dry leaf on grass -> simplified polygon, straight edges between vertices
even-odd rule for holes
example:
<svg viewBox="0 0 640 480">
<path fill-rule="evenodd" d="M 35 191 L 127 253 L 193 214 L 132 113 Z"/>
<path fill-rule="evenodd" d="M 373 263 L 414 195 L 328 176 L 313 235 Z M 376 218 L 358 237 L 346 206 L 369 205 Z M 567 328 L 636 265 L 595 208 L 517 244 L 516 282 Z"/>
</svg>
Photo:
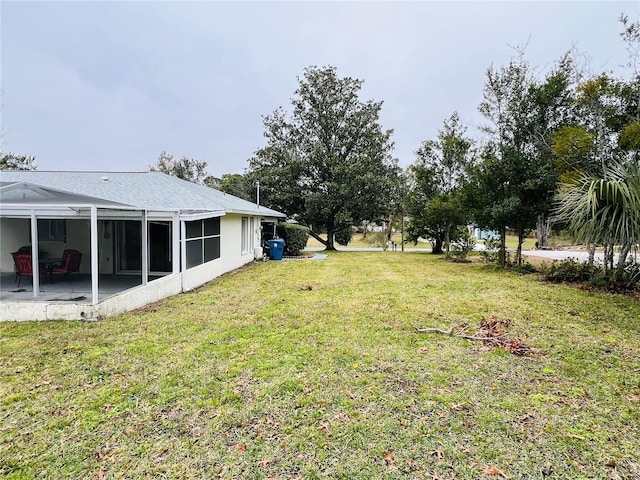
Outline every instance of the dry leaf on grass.
<svg viewBox="0 0 640 480">
<path fill-rule="evenodd" d="M 483 469 L 482 473 L 486 475 L 490 475 L 501 476 L 504 478 L 509 478 L 506 474 L 505 472 L 494 466 L 488 466 Z"/>
<path fill-rule="evenodd" d="M 394 449 L 390 449 L 388 450 L 383 450 L 384 456 L 384 460 L 387 465 L 390 465 L 395 463 Z"/>
</svg>

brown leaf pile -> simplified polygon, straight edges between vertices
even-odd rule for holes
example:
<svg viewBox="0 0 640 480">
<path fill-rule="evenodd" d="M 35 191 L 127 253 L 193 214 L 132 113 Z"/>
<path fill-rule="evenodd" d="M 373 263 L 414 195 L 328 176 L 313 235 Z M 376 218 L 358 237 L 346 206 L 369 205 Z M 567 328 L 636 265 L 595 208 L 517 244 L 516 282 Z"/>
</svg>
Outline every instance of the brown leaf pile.
<svg viewBox="0 0 640 480">
<path fill-rule="evenodd" d="M 496 316 L 492 316 L 489 320 L 483 318 L 480 323 L 480 330 L 472 337 L 478 337 L 481 341 L 501 347 L 513 354 L 519 356 L 523 356 L 533 354 L 534 350 L 528 346 L 519 338 L 511 338 L 506 335 L 506 329 L 511 326 L 512 320 L 508 319 L 500 320 Z"/>
<path fill-rule="evenodd" d="M 506 335 L 506 330 L 512 323 L 511 319 L 500 320 L 496 316 L 492 316 L 489 320 L 483 318 L 480 323 L 480 329 L 473 334 L 468 334 L 468 325 L 465 323 L 447 330 L 436 328 L 417 328 L 416 331 L 422 333 L 439 333 L 443 334 L 481 342 L 490 345 L 503 348 L 514 355 L 523 356 L 538 353 L 528 346 L 519 338 L 511 338 Z"/>
</svg>

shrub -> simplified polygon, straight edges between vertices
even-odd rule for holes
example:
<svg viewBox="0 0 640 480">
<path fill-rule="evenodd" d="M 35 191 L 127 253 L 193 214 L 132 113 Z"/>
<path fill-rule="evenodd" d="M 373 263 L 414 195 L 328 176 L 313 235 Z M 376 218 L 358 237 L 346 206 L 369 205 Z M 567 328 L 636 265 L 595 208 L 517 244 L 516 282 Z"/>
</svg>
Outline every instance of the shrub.
<svg viewBox="0 0 640 480">
<path fill-rule="evenodd" d="M 636 262 L 635 260 L 628 260 L 624 272 L 625 276 L 625 280 L 629 288 L 633 288 L 635 286 L 640 283 L 640 262 Z"/>
<path fill-rule="evenodd" d="M 449 257 L 455 262 L 463 262 L 467 261 L 468 254 L 474 250 L 476 243 L 474 237 L 470 236 L 465 228 L 464 231 L 460 233 L 460 237 L 451 243 Z"/>
<path fill-rule="evenodd" d="M 554 261 L 550 266 L 545 266 L 542 270 L 545 280 L 557 283 L 564 282 L 588 284 L 590 287 L 612 291 L 617 291 L 629 289 L 635 289 L 640 278 L 640 266 L 636 263 L 632 261 L 627 263 L 622 274 L 616 269 L 605 270 L 604 266 L 594 265 L 579 262 L 573 259 L 561 261 Z"/>
<path fill-rule="evenodd" d="M 529 262 L 525 262 L 521 264 L 512 266 L 513 270 L 522 275 L 537 273 L 538 270 L 530 263 Z"/>
<path fill-rule="evenodd" d="M 598 284 L 602 283 L 604 272 L 602 268 L 598 266 L 585 263 L 579 262 L 574 259 L 569 259 L 561 261 L 554 260 L 550 266 L 543 269 L 544 278 L 548 281 L 555 283 L 570 282 L 589 282 L 593 281 Z"/>
<path fill-rule="evenodd" d="M 284 255 L 291 256 L 297 256 L 306 246 L 309 236 L 309 229 L 301 225 L 286 223 L 279 223 L 276 230 L 279 237 L 283 239 L 285 243 L 284 251 Z"/>
<path fill-rule="evenodd" d="M 352 238 L 353 230 L 350 226 L 349 228 L 345 228 L 338 230 L 335 234 L 335 240 L 339 245 L 346 246 L 348 245 Z"/>
<path fill-rule="evenodd" d="M 386 234 L 381 232 L 377 232 L 375 233 L 370 233 L 362 240 L 367 243 L 372 247 L 382 247 L 386 239 Z"/>
<path fill-rule="evenodd" d="M 498 264 L 499 258 L 499 252 L 501 244 L 501 240 L 498 238 L 489 238 L 485 240 L 485 249 L 480 251 L 480 255 L 484 263 L 489 264 Z"/>
</svg>

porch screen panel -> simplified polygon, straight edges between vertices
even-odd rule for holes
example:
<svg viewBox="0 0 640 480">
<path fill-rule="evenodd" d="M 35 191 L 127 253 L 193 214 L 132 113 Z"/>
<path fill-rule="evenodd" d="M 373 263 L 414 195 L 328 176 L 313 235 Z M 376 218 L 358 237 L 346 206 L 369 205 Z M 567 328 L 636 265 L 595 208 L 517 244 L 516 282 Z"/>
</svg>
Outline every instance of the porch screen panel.
<svg viewBox="0 0 640 480">
<path fill-rule="evenodd" d="M 220 257 L 220 237 L 212 237 L 210 238 L 204 238 L 204 261 L 207 262 L 216 259 Z"/>
<path fill-rule="evenodd" d="M 197 221 L 186 222 L 186 260 L 187 268 L 191 268 L 198 265 L 220 258 L 220 218 L 216 217 Z"/>
<path fill-rule="evenodd" d="M 187 241 L 186 248 L 186 252 L 187 268 L 191 268 L 195 266 L 199 265 L 203 263 L 203 241 L 201 238 Z"/>
<path fill-rule="evenodd" d="M 220 218 L 218 217 L 216 218 L 212 218 L 204 220 L 204 236 L 220 236 Z"/>
<path fill-rule="evenodd" d="M 186 222 L 186 236 L 188 239 L 193 238 L 198 238 L 203 236 L 202 229 L 202 221 L 194 221 L 192 222 Z"/>
</svg>

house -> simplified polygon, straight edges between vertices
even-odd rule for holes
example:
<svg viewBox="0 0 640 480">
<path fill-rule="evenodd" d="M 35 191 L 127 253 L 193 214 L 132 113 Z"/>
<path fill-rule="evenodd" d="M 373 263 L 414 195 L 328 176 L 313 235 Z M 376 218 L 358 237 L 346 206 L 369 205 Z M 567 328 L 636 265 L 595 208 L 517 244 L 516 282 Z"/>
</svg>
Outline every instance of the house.
<svg viewBox="0 0 640 480">
<path fill-rule="evenodd" d="M 117 314 L 140 307 L 168 296 L 195 288 L 254 259 L 254 248 L 262 245 L 262 232 L 273 232 L 277 220 L 285 217 L 281 213 L 204 186 L 195 184 L 158 172 L 81 172 L 1 171 L 0 179 L 0 320 L 93 319 Z M 79 274 L 66 277 L 51 274 L 50 265 L 68 249 L 82 252 Z M 22 280 L 17 289 L 13 252 L 19 250 L 31 252 L 32 278 Z"/>
<path fill-rule="evenodd" d="M 471 230 L 471 235 L 477 240 L 489 240 L 497 239 L 501 236 L 497 231 L 478 228 L 474 226 L 468 228 Z"/>
</svg>

